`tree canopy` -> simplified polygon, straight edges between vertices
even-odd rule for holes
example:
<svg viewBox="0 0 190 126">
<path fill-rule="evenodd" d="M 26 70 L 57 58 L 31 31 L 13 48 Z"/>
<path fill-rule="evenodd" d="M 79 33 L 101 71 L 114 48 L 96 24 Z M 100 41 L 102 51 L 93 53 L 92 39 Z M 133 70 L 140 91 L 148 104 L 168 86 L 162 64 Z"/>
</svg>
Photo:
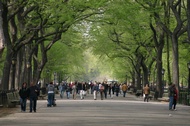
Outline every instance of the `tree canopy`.
<svg viewBox="0 0 190 126">
<path fill-rule="evenodd" d="M 188 73 L 187 64 L 189 60 L 189 23 L 190 2 L 183 0 L 170 0 L 166 1 L 160 0 L 118 0 L 114 1 L 100 0 L 64 0 L 60 1 L 52 0 L 10 0 L 0 2 L 0 39 L 0 47 L 1 61 L 2 80 L 1 89 L 5 89 L 17 88 L 24 80 L 28 83 L 44 79 L 48 82 L 47 78 L 54 79 L 54 73 L 59 76 L 58 83 L 62 80 L 76 81 L 74 80 L 86 81 L 98 79 L 116 79 L 122 82 L 126 82 L 131 84 L 138 88 L 142 88 L 146 84 L 156 84 L 156 88 L 161 98 L 162 92 L 162 87 L 166 85 L 163 80 L 166 80 L 167 84 L 173 83 L 177 84 L 179 89 L 181 83 L 187 84 L 187 75 Z M 162 73 L 164 68 L 166 73 Z"/>
</svg>

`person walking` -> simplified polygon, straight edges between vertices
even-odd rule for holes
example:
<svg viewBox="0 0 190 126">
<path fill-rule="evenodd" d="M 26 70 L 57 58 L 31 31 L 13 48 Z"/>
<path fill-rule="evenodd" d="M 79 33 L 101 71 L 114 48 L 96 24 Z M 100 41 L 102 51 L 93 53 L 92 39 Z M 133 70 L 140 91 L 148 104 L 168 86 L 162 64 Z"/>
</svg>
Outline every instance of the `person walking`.
<svg viewBox="0 0 190 126">
<path fill-rule="evenodd" d="M 174 97 L 174 88 L 175 84 L 171 84 L 169 87 L 168 92 L 169 90 L 168 94 L 169 98 L 169 110 L 172 110 L 173 103 Z"/>
<path fill-rule="evenodd" d="M 119 84 L 117 83 L 116 82 L 115 88 L 116 96 L 118 97 L 119 96 L 120 88 Z"/>
<path fill-rule="evenodd" d="M 122 86 L 123 97 L 127 96 L 126 95 L 127 89 L 127 85 L 124 83 Z"/>
<path fill-rule="evenodd" d="M 22 85 L 21 89 L 19 90 L 20 102 L 21 108 L 21 112 L 25 112 L 26 110 L 26 104 L 28 95 L 27 92 L 27 84 L 25 81 Z"/>
<path fill-rule="evenodd" d="M 30 87 L 27 89 L 28 95 L 30 102 L 30 111 L 28 112 L 32 112 L 32 109 L 35 113 L 36 111 L 37 101 L 39 94 L 39 89 L 32 81 L 30 84 Z"/>
<path fill-rule="evenodd" d="M 105 87 L 104 87 L 103 83 L 101 84 L 100 82 L 99 87 L 99 88 L 101 99 L 102 100 L 103 100 L 103 96 Z"/>
<path fill-rule="evenodd" d="M 97 83 L 95 83 L 92 88 L 94 99 L 95 100 L 97 100 L 97 94 L 99 89 Z"/>
<path fill-rule="evenodd" d="M 69 84 L 66 85 L 66 89 L 67 99 L 69 99 L 70 98 L 71 88 Z"/>
<path fill-rule="evenodd" d="M 147 101 L 148 103 L 149 97 L 150 89 L 148 85 L 147 83 L 143 90 L 144 95 L 145 93 L 144 102 Z"/>
<path fill-rule="evenodd" d="M 76 98 L 77 90 L 76 85 L 76 81 L 74 84 L 73 82 L 72 89 L 72 94 L 74 101 Z"/>
<path fill-rule="evenodd" d="M 52 106 L 54 103 L 54 90 L 55 88 L 53 82 L 50 82 L 50 83 L 47 88 L 48 94 L 48 102 L 47 107 L 52 107 Z"/>
<path fill-rule="evenodd" d="M 173 110 L 176 111 L 177 110 L 176 107 L 178 96 L 178 92 L 176 86 L 174 84 L 174 93 L 173 106 Z"/>
<path fill-rule="evenodd" d="M 63 98 L 63 87 L 61 83 L 58 87 L 59 89 L 60 98 Z"/>
<path fill-rule="evenodd" d="M 104 96 L 106 100 L 107 98 L 108 86 L 107 82 L 105 82 L 103 83 L 104 89 Z"/>
</svg>

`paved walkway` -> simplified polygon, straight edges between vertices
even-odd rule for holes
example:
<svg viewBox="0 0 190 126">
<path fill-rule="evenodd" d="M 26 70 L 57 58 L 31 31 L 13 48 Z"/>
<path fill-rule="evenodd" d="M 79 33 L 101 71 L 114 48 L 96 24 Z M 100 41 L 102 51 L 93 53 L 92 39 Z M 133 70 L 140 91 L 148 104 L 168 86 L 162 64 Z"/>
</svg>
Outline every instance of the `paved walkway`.
<svg viewBox="0 0 190 126">
<path fill-rule="evenodd" d="M 58 95 L 57 96 L 56 107 L 46 107 L 47 101 L 45 100 L 38 100 L 37 111 L 36 113 L 29 113 L 29 108 L 27 108 L 27 112 L 22 113 L 18 107 L 14 113 L 1 117 L 0 118 L 0 126 L 50 126 L 54 125 L 59 126 L 172 126 L 190 126 L 190 106 L 177 105 L 177 111 L 168 111 L 168 103 L 164 103 L 152 101 L 148 102 L 143 102 L 142 98 L 137 98 L 134 96 L 129 94 L 124 99 L 122 96 L 110 98 L 102 100 L 99 99 L 94 101 L 92 95 L 88 95 L 82 100 L 79 99 L 79 95 L 77 100 L 67 99 L 60 99 Z"/>
</svg>

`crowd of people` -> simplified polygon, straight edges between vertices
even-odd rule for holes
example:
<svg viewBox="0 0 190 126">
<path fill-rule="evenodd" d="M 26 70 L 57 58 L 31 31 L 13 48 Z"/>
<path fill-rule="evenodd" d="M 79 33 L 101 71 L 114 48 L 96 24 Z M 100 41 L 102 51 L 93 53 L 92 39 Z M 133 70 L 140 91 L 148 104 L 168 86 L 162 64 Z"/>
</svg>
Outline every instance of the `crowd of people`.
<svg viewBox="0 0 190 126">
<path fill-rule="evenodd" d="M 123 83 L 124 84 L 120 84 L 116 82 L 112 83 L 107 83 L 106 81 L 102 82 L 99 82 L 95 81 L 94 83 L 90 82 L 89 83 L 85 82 L 74 82 L 68 83 L 64 81 L 57 86 L 51 82 L 46 86 L 46 90 L 48 95 L 47 103 L 47 107 L 51 107 L 55 105 L 55 90 L 59 89 L 60 98 L 63 98 L 65 93 L 67 99 L 71 98 L 75 100 L 78 94 L 81 100 L 83 100 L 87 94 L 93 94 L 93 99 L 96 100 L 98 99 L 97 95 L 99 94 L 101 100 L 106 99 L 109 95 L 112 99 L 114 94 L 117 98 L 120 94 L 124 97 L 126 97 L 127 90 L 130 88 L 127 84 Z M 19 91 L 21 107 L 21 111 L 24 112 L 26 111 L 26 104 L 27 98 L 30 102 L 30 111 L 28 112 L 36 112 L 36 109 L 37 101 L 40 91 L 40 87 L 32 82 L 31 81 L 30 87 L 27 88 L 27 85 L 25 81 L 22 85 L 22 87 Z M 169 90 L 168 95 L 169 93 L 169 110 L 176 110 L 176 107 L 178 92 L 176 87 L 175 84 L 171 84 L 171 85 L 168 90 Z M 149 98 L 150 90 L 149 84 L 145 84 L 147 85 L 143 88 L 144 100 L 148 102 Z"/>
<path fill-rule="evenodd" d="M 90 82 L 89 83 L 85 82 L 74 82 L 68 83 L 64 81 L 58 86 L 60 96 L 62 99 L 65 93 L 68 100 L 69 99 L 71 94 L 73 99 L 76 99 L 77 94 L 79 95 L 81 100 L 84 99 L 84 96 L 90 93 L 93 94 L 95 100 L 97 99 L 97 95 L 99 92 L 100 96 L 100 99 L 103 100 L 104 98 L 106 99 L 108 95 L 111 97 L 115 94 L 117 97 L 122 93 L 124 98 L 126 95 L 126 94 L 128 87 L 126 84 L 121 84 L 115 83 L 109 84 L 105 81 L 101 83 L 96 81 L 94 83 Z"/>
<path fill-rule="evenodd" d="M 30 102 L 30 111 L 28 112 L 36 112 L 36 108 L 38 96 L 40 91 L 40 89 L 37 85 L 32 82 L 31 82 L 29 87 L 27 89 L 27 84 L 25 81 L 22 85 L 21 89 L 19 90 L 20 100 L 21 107 L 21 111 L 24 112 L 26 111 L 26 103 L 28 98 Z"/>
</svg>

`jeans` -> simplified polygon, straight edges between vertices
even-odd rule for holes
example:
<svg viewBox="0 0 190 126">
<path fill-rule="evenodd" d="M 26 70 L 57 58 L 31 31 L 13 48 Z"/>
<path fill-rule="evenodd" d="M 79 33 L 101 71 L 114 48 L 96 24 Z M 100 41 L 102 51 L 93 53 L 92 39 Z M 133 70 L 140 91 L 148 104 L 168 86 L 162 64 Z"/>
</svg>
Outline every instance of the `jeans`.
<svg viewBox="0 0 190 126">
<path fill-rule="evenodd" d="M 80 90 L 80 95 L 81 99 L 84 99 L 84 90 Z"/>
<path fill-rule="evenodd" d="M 38 97 L 30 97 L 30 111 L 31 113 L 33 109 L 34 112 L 36 112 L 37 98 Z"/>
<path fill-rule="evenodd" d="M 93 93 L 94 99 L 95 101 L 97 98 L 97 91 L 95 89 Z"/>
<path fill-rule="evenodd" d="M 116 91 L 116 95 L 118 98 L 119 94 L 119 91 Z"/>
<path fill-rule="evenodd" d="M 60 98 L 63 98 L 63 91 L 61 89 L 60 94 Z"/>
<path fill-rule="evenodd" d="M 21 111 L 26 111 L 26 103 L 27 99 L 25 98 L 20 98 Z"/>
<path fill-rule="evenodd" d="M 173 101 L 174 97 L 172 96 L 170 96 L 169 99 L 169 109 L 172 109 Z"/>
<path fill-rule="evenodd" d="M 67 99 L 71 98 L 70 97 L 70 91 L 66 92 L 67 94 Z"/>
<path fill-rule="evenodd" d="M 50 106 L 50 108 L 53 104 L 54 97 L 54 93 L 48 93 L 48 106 Z"/>
<path fill-rule="evenodd" d="M 104 94 L 106 100 L 107 98 L 107 90 L 104 90 Z"/>
<path fill-rule="evenodd" d="M 126 91 L 123 91 L 123 97 L 127 96 L 126 95 Z"/>
<path fill-rule="evenodd" d="M 148 101 L 149 95 L 147 94 L 145 94 L 144 101 L 145 103 L 146 99 L 148 103 Z"/>
<path fill-rule="evenodd" d="M 103 100 L 103 97 L 104 91 L 100 91 L 101 100 Z"/>
</svg>

